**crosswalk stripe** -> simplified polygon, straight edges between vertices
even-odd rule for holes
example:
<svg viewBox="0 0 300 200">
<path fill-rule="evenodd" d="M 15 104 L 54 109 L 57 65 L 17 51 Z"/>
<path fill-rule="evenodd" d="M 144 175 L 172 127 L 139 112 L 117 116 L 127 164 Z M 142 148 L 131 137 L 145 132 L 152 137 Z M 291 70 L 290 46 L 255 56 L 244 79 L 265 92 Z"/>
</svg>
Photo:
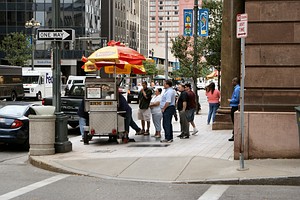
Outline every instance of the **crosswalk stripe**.
<svg viewBox="0 0 300 200">
<path fill-rule="evenodd" d="M 60 180 L 65 178 L 71 175 L 60 174 L 44 180 L 40 181 L 24 187 L 11 192 L 5 194 L 0 196 L 0 200 L 8 200 L 19 196 L 34 190 L 42 187 Z"/>
<path fill-rule="evenodd" d="M 218 200 L 222 195 L 229 187 L 228 185 L 212 185 L 202 196 L 197 199 L 200 200 Z"/>
</svg>

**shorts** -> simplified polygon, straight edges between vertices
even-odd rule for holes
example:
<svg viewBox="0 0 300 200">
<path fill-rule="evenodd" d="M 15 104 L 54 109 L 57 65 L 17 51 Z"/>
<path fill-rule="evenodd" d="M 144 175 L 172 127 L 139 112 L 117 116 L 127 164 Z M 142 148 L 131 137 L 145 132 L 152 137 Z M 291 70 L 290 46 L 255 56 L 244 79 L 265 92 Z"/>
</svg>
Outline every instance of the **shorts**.
<svg viewBox="0 0 300 200">
<path fill-rule="evenodd" d="M 151 119 L 151 112 L 150 108 L 146 109 L 138 109 L 138 120 L 150 121 Z"/>
<path fill-rule="evenodd" d="M 195 109 L 189 109 L 191 110 L 186 110 L 186 117 L 188 122 L 190 122 L 194 121 Z"/>
</svg>

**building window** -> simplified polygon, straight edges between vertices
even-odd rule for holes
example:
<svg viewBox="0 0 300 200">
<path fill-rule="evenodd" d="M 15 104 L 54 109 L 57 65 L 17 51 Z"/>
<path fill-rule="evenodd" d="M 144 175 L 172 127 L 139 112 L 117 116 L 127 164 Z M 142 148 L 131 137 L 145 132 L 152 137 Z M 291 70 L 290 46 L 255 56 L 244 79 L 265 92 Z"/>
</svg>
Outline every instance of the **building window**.
<svg viewBox="0 0 300 200">
<path fill-rule="evenodd" d="M 160 4 L 163 4 L 163 1 L 160 1 Z"/>
<path fill-rule="evenodd" d="M 151 20 L 155 20 L 155 17 L 151 17 Z"/>
<path fill-rule="evenodd" d="M 174 14 L 177 15 L 178 15 L 178 11 L 175 11 Z"/>
<path fill-rule="evenodd" d="M 163 20 L 163 17 L 159 17 L 159 20 Z"/>
<path fill-rule="evenodd" d="M 163 10 L 163 7 L 161 6 L 158 8 L 161 10 Z"/>
</svg>

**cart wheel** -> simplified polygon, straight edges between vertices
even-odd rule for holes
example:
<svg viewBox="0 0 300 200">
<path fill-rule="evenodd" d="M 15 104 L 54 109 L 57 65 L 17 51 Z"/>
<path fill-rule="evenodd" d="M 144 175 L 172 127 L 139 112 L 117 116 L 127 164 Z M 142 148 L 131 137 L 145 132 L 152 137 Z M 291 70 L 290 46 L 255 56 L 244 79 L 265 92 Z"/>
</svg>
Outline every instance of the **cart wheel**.
<svg viewBox="0 0 300 200">
<path fill-rule="evenodd" d="M 83 138 L 84 144 L 89 144 L 89 140 L 88 131 L 84 131 L 84 137 Z"/>
</svg>

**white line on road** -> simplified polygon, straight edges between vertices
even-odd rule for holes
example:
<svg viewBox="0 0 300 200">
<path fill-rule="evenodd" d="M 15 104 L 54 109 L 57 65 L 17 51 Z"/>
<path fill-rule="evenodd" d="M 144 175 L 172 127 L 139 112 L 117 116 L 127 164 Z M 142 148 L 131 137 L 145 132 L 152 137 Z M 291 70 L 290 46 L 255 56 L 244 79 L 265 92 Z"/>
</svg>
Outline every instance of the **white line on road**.
<svg viewBox="0 0 300 200">
<path fill-rule="evenodd" d="M 212 185 L 202 196 L 197 199 L 200 200 L 218 200 L 222 195 L 229 187 L 228 185 Z"/>
<path fill-rule="evenodd" d="M 34 190 L 42 187 L 60 180 L 65 178 L 69 176 L 71 175 L 69 175 L 62 174 L 44 180 L 30 185 L 24 187 L 11 192 L 5 194 L 0 196 L 0 200 L 8 200 L 19 196 Z"/>
</svg>

